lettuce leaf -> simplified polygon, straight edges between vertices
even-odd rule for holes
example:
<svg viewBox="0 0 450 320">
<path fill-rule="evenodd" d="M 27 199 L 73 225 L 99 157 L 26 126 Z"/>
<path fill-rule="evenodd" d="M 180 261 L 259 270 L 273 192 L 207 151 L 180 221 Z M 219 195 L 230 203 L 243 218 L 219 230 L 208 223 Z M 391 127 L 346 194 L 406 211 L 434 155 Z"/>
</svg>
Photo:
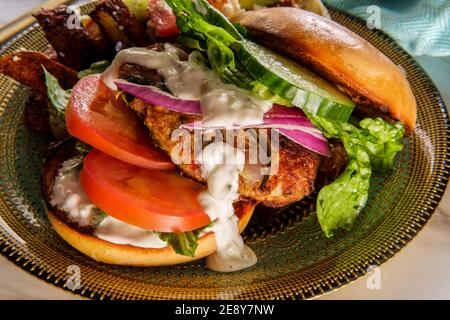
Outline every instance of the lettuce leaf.
<svg viewBox="0 0 450 320">
<path fill-rule="evenodd" d="M 361 121 L 360 124 L 361 129 L 358 133 L 361 135 L 359 140 L 365 140 L 365 146 L 369 154 L 371 163 L 374 170 L 382 172 L 387 171 L 392 169 L 394 165 L 396 155 L 403 150 L 403 146 L 401 142 L 405 132 L 403 125 L 400 122 L 392 125 L 379 118 L 373 119 L 368 118 Z"/>
<path fill-rule="evenodd" d="M 110 63 L 110 62 L 106 60 L 102 60 L 91 64 L 89 68 L 81 71 L 78 74 L 78 78 L 81 79 L 90 75 L 102 73 L 103 72 L 109 67 Z"/>
<path fill-rule="evenodd" d="M 65 120 L 65 113 L 71 94 L 71 90 L 66 90 L 62 89 L 58 82 L 59 81 L 42 66 L 44 72 L 47 89 L 47 94 L 51 105 L 50 116 L 50 121 L 51 129 L 56 138 L 62 139 L 68 136 Z"/>
<path fill-rule="evenodd" d="M 278 104 L 290 106 L 290 103 L 277 95 L 258 81 L 254 79 L 240 62 L 236 60 L 235 55 L 231 47 L 233 43 L 244 39 L 245 29 L 239 25 L 234 25 L 220 12 L 204 0 L 166 0 L 166 2 L 172 9 L 177 18 L 177 24 L 182 33 L 180 40 L 183 44 L 190 48 L 204 52 L 208 58 L 211 69 L 220 75 L 223 81 L 233 84 L 241 88 L 261 96 L 265 99 Z"/>
<path fill-rule="evenodd" d="M 160 239 L 166 242 L 174 249 L 176 253 L 190 257 L 194 257 L 198 245 L 197 242 L 202 229 L 188 232 L 178 233 L 160 233 L 159 235 Z"/>
<path fill-rule="evenodd" d="M 80 140 L 77 140 L 75 147 L 78 152 L 83 155 L 87 155 L 91 150 L 92 152 L 92 147 L 84 142 Z"/>
<path fill-rule="evenodd" d="M 196 49 L 203 48 L 207 55 L 212 69 L 216 71 L 219 75 L 224 76 L 224 73 L 233 73 L 235 69 L 236 65 L 234 54 L 230 47 L 231 44 L 242 37 L 232 24 L 219 12 L 213 7 L 201 0 L 196 1 L 186 0 L 167 0 L 166 2 L 173 10 L 177 18 L 177 24 L 181 31 L 184 38 L 183 40 L 185 45 L 189 45 Z M 228 77 L 222 77 L 229 81 Z"/>
<path fill-rule="evenodd" d="M 329 120 L 315 115 L 307 114 L 310 119 L 323 133 L 328 138 L 336 138 L 342 141 L 349 160 L 346 170 L 332 183 L 321 189 L 318 195 L 316 210 L 319 222 L 327 238 L 333 236 L 333 231 L 342 228 L 348 230 L 367 202 L 372 170 L 381 171 L 386 171 L 393 168 L 396 155 L 403 149 L 402 140 L 404 133 L 404 129 L 401 123 L 389 124 L 380 118 L 372 119 L 368 118 L 361 121 L 358 128 L 352 124 Z"/>
<path fill-rule="evenodd" d="M 384 172 L 393 169 L 396 154 L 403 150 L 402 139 L 405 132 L 403 125 L 399 122 L 394 124 L 390 124 L 380 118 L 367 118 L 360 121 L 358 127 L 347 122 L 340 122 L 327 119 L 307 113 L 308 117 L 316 127 L 321 130 L 327 138 L 336 138 L 342 140 L 348 154 L 352 145 L 361 145 L 369 156 L 371 165 L 373 169 L 380 172 Z"/>
<path fill-rule="evenodd" d="M 224 41 L 226 39 L 242 40 L 243 37 L 236 27 L 219 11 L 216 9 L 205 0 L 166 0 L 166 2 L 172 9 L 177 18 L 177 24 L 183 34 L 192 34 L 201 37 L 207 35 L 217 37 L 223 37 Z M 194 33 L 199 32 L 198 35 Z"/>
</svg>

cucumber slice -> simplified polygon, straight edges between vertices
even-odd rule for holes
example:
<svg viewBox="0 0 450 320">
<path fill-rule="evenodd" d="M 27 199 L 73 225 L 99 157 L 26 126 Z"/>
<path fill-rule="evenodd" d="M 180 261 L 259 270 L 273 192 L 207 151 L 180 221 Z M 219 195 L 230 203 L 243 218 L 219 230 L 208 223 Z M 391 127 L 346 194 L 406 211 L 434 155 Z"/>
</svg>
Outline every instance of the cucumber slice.
<svg viewBox="0 0 450 320">
<path fill-rule="evenodd" d="M 254 5 L 268 6 L 273 5 L 281 1 L 277 0 L 240 0 L 240 4 L 242 8 L 246 9 L 250 9 L 250 10 L 254 8 Z"/>
<path fill-rule="evenodd" d="M 276 94 L 289 101 L 295 106 L 303 109 L 311 113 L 330 119 L 347 122 L 355 106 L 351 99 L 332 85 L 307 69 L 292 61 L 268 49 L 250 41 L 243 40 L 232 44 L 232 48 L 241 62 L 252 76 L 257 80 L 266 86 Z"/>
<path fill-rule="evenodd" d="M 149 9 L 148 0 L 123 0 L 124 3 L 139 22 L 144 23 L 146 23 L 150 18 L 150 14 Z"/>
</svg>

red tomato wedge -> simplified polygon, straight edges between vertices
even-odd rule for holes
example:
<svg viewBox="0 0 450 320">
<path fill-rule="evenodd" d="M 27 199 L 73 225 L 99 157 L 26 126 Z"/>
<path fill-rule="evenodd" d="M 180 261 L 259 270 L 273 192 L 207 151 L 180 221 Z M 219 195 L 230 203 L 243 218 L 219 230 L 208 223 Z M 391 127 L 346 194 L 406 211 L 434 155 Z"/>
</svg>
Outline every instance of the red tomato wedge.
<svg viewBox="0 0 450 320">
<path fill-rule="evenodd" d="M 94 149 L 85 158 L 80 177 L 81 184 L 86 194 L 95 205 L 111 216 L 124 222 L 149 230 L 164 232 L 182 232 L 191 231 L 208 225 L 210 220 L 197 200 L 198 194 L 206 187 L 180 175 L 174 171 L 151 170 L 138 167 L 123 162 Z"/>
<path fill-rule="evenodd" d="M 149 9 L 151 17 L 151 21 L 156 30 L 158 36 L 162 37 L 166 37 L 171 36 L 177 34 L 179 30 L 176 24 L 176 18 L 171 9 L 165 2 L 164 0 L 149 0 Z"/>
<path fill-rule="evenodd" d="M 174 165 L 168 156 L 155 147 L 146 129 L 134 112 L 126 106 L 121 97 L 116 97 L 116 93 L 103 84 L 99 75 L 93 75 L 80 80 L 73 90 L 69 104 L 66 111 L 66 122 L 69 133 L 73 136 L 117 159 L 144 168 L 166 170 L 173 169 Z"/>
</svg>

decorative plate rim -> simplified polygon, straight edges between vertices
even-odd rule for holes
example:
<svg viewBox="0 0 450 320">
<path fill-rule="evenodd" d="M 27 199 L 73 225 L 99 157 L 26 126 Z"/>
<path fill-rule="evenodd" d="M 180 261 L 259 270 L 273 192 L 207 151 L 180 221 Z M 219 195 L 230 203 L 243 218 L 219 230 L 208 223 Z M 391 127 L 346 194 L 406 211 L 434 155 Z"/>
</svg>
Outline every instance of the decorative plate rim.
<svg viewBox="0 0 450 320">
<path fill-rule="evenodd" d="M 423 209 L 422 221 L 413 226 L 409 226 L 409 233 L 406 239 L 394 238 L 393 242 L 400 243 L 392 249 L 384 250 L 381 256 L 373 260 L 373 265 L 379 266 L 399 253 L 423 228 L 427 223 L 441 202 L 447 188 L 450 177 L 450 117 L 444 102 L 440 93 L 433 81 L 416 59 L 405 50 L 389 35 L 378 29 L 372 31 L 377 33 L 377 35 L 383 37 L 394 50 L 400 53 L 419 70 L 423 79 L 432 90 L 432 94 L 443 116 L 444 128 L 446 135 L 446 141 L 445 156 L 443 160 L 443 169 L 438 184 L 443 188 L 437 188 L 433 195 L 434 202 Z M 67 288 L 63 279 L 47 270 L 42 266 L 27 258 L 18 250 L 14 246 L 9 244 L 0 233 L 0 253 L 6 258 L 13 263 L 37 278 L 46 282 L 57 288 L 62 289 L 66 292 L 70 293 L 75 297 L 80 297 L 94 299 L 114 299 L 113 295 L 100 288 L 96 290 L 85 287 L 74 291 Z M 306 295 L 303 291 L 282 295 L 277 299 L 316 299 L 329 294 L 352 283 L 367 273 L 362 261 L 357 268 L 346 268 L 350 270 L 343 269 L 336 275 L 342 275 L 343 281 L 335 281 L 334 285 L 323 283 L 318 287 L 310 289 Z M 34 24 L 21 31 L 4 43 L 0 51 L 1 57 L 7 49 L 17 41 L 38 27 L 38 23 Z M 329 7 L 334 11 L 345 17 L 364 23 L 364 20 L 342 11 L 333 7 Z M 367 236 L 367 237 L 376 232 L 377 226 Z M 348 248 L 341 253 L 342 254 L 351 248 Z M 327 259 L 319 263 L 325 263 Z"/>
</svg>

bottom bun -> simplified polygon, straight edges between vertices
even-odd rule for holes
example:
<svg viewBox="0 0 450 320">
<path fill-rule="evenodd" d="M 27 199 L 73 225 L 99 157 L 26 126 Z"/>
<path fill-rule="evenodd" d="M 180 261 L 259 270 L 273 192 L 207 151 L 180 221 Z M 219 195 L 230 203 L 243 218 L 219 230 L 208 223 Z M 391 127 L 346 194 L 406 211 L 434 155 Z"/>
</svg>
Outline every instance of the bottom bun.
<svg viewBox="0 0 450 320">
<path fill-rule="evenodd" d="M 55 231 L 67 242 L 73 247 L 96 261 L 114 265 L 135 266 L 147 267 L 158 266 L 164 266 L 184 263 L 200 259 L 212 254 L 216 251 L 216 243 L 214 233 L 209 233 L 201 237 L 198 241 L 198 245 L 194 258 L 178 254 L 170 246 L 165 248 L 158 249 L 146 248 L 141 248 L 129 245 L 114 244 L 91 235 L 79 232 L 65 223 L 55 215 L 52 211 L 47 209 L 47 215 Z M 254 204 L 242 202 L 237 205 L 236 213 L 239 218 L 239 228 L 241 232 L 245 229 L 253 213 L 255 207 Z"/>
</svg>

